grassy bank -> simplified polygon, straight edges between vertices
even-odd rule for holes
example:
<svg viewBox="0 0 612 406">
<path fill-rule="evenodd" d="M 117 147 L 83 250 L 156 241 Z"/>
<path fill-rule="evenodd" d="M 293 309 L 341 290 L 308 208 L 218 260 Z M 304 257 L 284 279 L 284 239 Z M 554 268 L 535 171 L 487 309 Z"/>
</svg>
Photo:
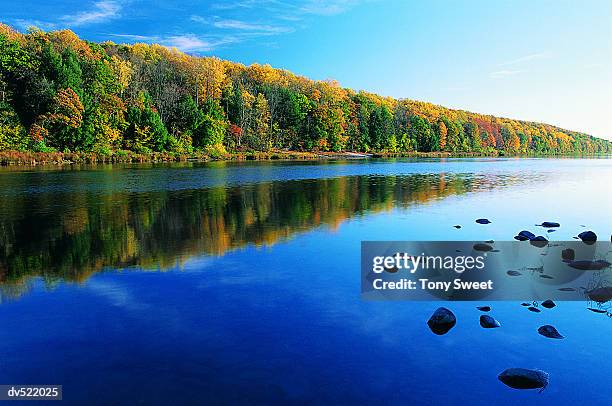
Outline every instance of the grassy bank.
<svg viewBox="0 0 612 406">
<path fill-rule="evenodd" d="M 0 166 L 18 165 L 20 166 L 53 165 L 90 164 L 103 163 L 131 163 L 164 162 L 204 161 L 219 160 L 281 160 L 298 159 L 304 160 L 320 159 L 321 155 L 309 152 L 275 151 L 259 152 L 261 151 L 241 152 L 218 155 L 212 155 L 201 152 L 186 154 L 159 152 L 144 154 L 127 151 L 119 151 L 112 154 L 104 154 L 80 152 L 70 153 L 55 152 L 7 151 L 0 151 Z"/>
<path fill-rule="evenodd" d="M 355 152 L 306 152 L 279 150 L 269 151 L 247 151 L 213 155 L 202 152 L 184 154 L 165 152 L 158 152 L 145 154 L 126 151 L 119 151 L 109 154 L 88 153 L 84 152 L 64 153 L 60 152 L 0 151 L 0 166 L 73 165 L 73 164 L 130 163 L 180 162 L 193 161 L 217 161 L 221 160 L 230 161 L 263 160 L 302 160 L 335 159 L 384 158 L 399 158 L 403 157 L 422 158 L 458 158 L 511 156 L 500 153 L 491 154 L 470 152 L 451 153 L 447 152 L 414 152 L 394 153 L 382 152 L 366 154 Z M 577 157 L 583 155 L 534 155 L 510 155 L 520 157 L 571 156 Z"/>
</svg>

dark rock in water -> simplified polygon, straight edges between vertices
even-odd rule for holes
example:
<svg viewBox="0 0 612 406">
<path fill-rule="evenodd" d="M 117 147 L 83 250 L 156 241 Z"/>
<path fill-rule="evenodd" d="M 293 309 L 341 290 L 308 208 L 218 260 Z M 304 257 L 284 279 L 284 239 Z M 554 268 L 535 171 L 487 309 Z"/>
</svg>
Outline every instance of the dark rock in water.
<svg viewBox="0 0 612 406">
<path fill-rule="evenodd" d="M 491 245 L 480 243 L 476 243 L 478 244 L 474 244 L 473 249 L 477 251 L 486 252 L 493 250 L 493 247 L 489 246 Z"/>
<path fill-rule="evenodd" d="M 560 227 L 560 224 L 556 222 L 550 222 L 546 221 L 539 225 L 546 228 L 551 228 Z"/>
<path fill-rule="evenodd" d="M 522 275 L 522 273 L 518 271 L 514 270 L 511 270 L 507 271 L 507 273 L 509 276 L 518 276 Z"/>
<path fill-rule="evenodd" d="M 575 252 L 573 249 L 569 248 L 563 250 L 561 255 L 563 260 L 566 261 L 573 261 L 575 258 Z"/>
<path fill-rule="evenodd" d="M 541 303 L 541 307 L 542 306 L 548 309 L 554 308 L 556 305 L 553 300 L 548 299 Z"/>
<path fill-rule="evenodd" d="M 538 333 L 548 338 L 559 339 L 563 339 L 564 337 L 557 330 L 554 326 L 550 325 L 545 325 L 538 328 Z"/>
<path fill-rule="evenodd" d="M 579 234 L 578 233 L 578 238 L 582 240 L 583 242 L 591 244 L 597 241 L 597 237 L 595 233 L 591 231 L 586 231 Z"/>
<path fill-rule="evenodd" d="M 523 230 L 517 234 L 520 236 L 525 237 L 528 239 L 532 239 L 536 237 L 535 234 L 531 233 L 532 232 L 525 230 Z"/>
<path fill-rule="evenodd" d="M 608 267 L 612 264 L 604 260 L 598 260 L 594 261 L 586 260 L 580 260 L 576 261 L 569 261 L 568 264 L 572 268 L 580 270 L 600 270 Z"/>
<path fill-rule="evenodd" d="M 535 307 L 531 306 L 527 308 L 529 309 L 528 310 L 532 312 L 538 313 L 542 311 L 541 310 Z"/>
<path fill-rule="evenodd" d="M 536 247 L 541 248 L 547 246 L 548 242 L 548 241 L 545 237 L 541 236 L 536 236 L 530 240 L 530 244 Z"/>
<path fill-rule="evenodd" d="M 448 309 L 443 307 L 439 307 L 433 314 L 430 318 L 427 323 L 432 332 L 437 335 L 444 335 L 451 329 L 455 326 L 456 322 L 456 318 L 454 314 Z"/>
<path fill-rule="evenodd" d="M 524 236 L 518 235 L 517 235 L 513 237 L 516 240 L 520 241 L 524 241 L 528 240 L 528 238 Z"/>
<path fill-rule="evenodd" d="M 521 305 L 527 307 L 527 306 L 531 306 L 531 303 L 524 302 L 522 303 L 521 304 Z"/>
<path fill-rule="evenodd" d="M 553 277 L 548 275 L 542 274 L 540 274 L 539 277 L 545 279 L 554 279 Z"/>
<path fill-rule="evenodd" d="M 511 368 L 504 371 L 498 375 L 498 379 L 506 385 L 515 389 L 539 389 L 544 390 L 549 383 L 549 374 L 543 371 L 535 369 L 531 370 L 522 368 Z"/>
<path fill-rule="evenodd" d="M 547 230 L 548 233 L 554 232 L 557 230 L 551 229 Z"/>
<path fill-rule="evenodd" d="M 604 303 L 612 300 L 612 286 L 608 286 L 606 287 L 602 287 L 589 290 L 585 292 L 590 299 L 596 302 L 600 303 Z"/>
<path fill-rule="evenodd" d="M 494 240 L 488 240 L 484 242 L 488 244 L 493 244 L 494 242 Z"/>
<path fill-rule="evenodd" d="M 454 225 L 453 227 L 457 229 L 460 229 L 461 227 L 461 225 Z"/>
<path fill-rule="evenodd" d="M 486 315 L 481 315 L 480 318 L 480 325 L 484 328 L 496 328 L 501 327 L 501 324 L 497 320 L 490 316 Z"/>
<path fill-rule="evenodd" d="M 596 313 L 607 313 L 607 311 L 602 309 L 592 308 L 588 307 L 590 308 L 586 308 L 589 310 Z"/>
<path fill-rule="evenodd" d="M 491 222 L 491 221 L 485 218 L 483 218 L 475 220 L 476 223 L 481 224 L 490 224 Z"/>
<path fill-rule="evenodd" d="M 491 310 L 491 307 L 489 306 L 478 306 L 477 309 L 484 312 L 487 312 Z"/>
<path fill-rule="evenodd" d="M 571 287 L 565 287 L 564 288 L 560 288 L 557 290 L 561 291 L 566 292 L 571 292 L 576 291 L 576 289 Z"/>
</svg>

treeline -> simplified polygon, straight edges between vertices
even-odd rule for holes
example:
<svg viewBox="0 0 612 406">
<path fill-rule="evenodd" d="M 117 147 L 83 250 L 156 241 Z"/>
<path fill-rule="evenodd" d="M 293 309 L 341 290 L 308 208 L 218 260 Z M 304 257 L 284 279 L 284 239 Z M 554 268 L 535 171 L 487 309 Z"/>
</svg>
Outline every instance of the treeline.
<svg viewBox="0 0 612 406">
<path fill-rule="evenodd" d="M 104 154 L 112 154 L 127 150 L 142 153 L 166 151 L 187 154 L 197 150 L 212 154 L 236 151 L 283 149 L 302 151 L 423 152 L 434 151 L 517 154 L 612 153 L 612 143 L 581 133 L 568 131 L 546 124 L 521 121 L 448 109 L 428 103 L 390 98 L 343 88 L 333 81 L 315 81 L 266 65 L 246 66 L 212 57 L 196 57 L 158 45 L 119 45 L 109 42 L 98 44 L 82 40 L 69 30 L 45 32 L 33 28 L 24 35 L 0 23 L 0 150 L 59 152 L 89 151 Z"/>
</svg>

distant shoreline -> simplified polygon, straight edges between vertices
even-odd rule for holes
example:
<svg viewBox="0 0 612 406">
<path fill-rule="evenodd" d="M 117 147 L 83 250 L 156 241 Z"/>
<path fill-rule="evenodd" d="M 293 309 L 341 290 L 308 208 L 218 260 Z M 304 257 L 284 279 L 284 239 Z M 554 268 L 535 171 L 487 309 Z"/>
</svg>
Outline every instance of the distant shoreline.
<svg viewBox="0 0 612 406">
<path fill-rule="evenodd" d="M 116 152 L 110 155 L 84 152 L 64 153 L 60 152 L 0 151 L 0 166 L 62 166 L 80 164 L 104 164 L 137 163 L 188 162 L 229 161 L 294 160 L 360 159 L 381 158 L 461 158 L 484 157 L 512 157 L 523 158 L 546 157 L 610 157 L 606 155 L 553 154 L 505 155 L 505 154 L 433 152 L 414 152 L 392 153 L 387 152 L 367 153 L 347 151 L 339 152 L 308 152 L 277 150 L 269 151 L 250 151 L 229 153 L 224 155 L 214 156 L 201 152 L 185 154 L 162 152 L 145 154 L 126 151 Z"/>
</svg>

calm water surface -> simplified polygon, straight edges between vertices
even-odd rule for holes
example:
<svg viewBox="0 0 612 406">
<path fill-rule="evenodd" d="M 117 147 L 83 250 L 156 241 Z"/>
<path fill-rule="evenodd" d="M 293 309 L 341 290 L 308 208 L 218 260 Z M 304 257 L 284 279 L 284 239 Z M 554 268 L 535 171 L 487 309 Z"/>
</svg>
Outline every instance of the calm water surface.
<svg viewBox="0 0 612 406">
<path fill-rule="evenodd" d="M 45 170 L 0 170 L 0 384 L 63 384 L 65 402 L 73 404 L 128 404 L 277 403 L 406 404 L 411 403 L 484 404 L 519 402 L 523 404 L 608 404 L 612 395 L 610 377 L 612 318 L 586 311 L 584 302 L 560 302 L 555 309 L 538 314 L 527 312 L 514 302 L 493 303 L 493 315 L 502 322 L 502 329 L 480 329 L 475 303 L 445 303 L 458 317 L 458 325 L 445 336 L 434 336 L 424 323 L 441 302 L 363 302 L 360 298 L 359 256 L 361 240 L 508 240 L 519 231 L 546 220 L 561 222 L 561 229 L 548 235 L 551 240 L 566 240 L 588 228 L 606 240 L 612 231 L 612 159 L 480 159 L 476 160 L 428 160 L 180 164 Z M 541 368 L 551 373 L 551 383 L 544 393 L 512 390 L 497 381 L 497 374 L 508 367 Z M 548 340 L 535 332 L 541 324 L 554 324 L 567 339 Z M 473 222 L 482 216 L 493 222 L 485 227 Z"/>
</svg>

